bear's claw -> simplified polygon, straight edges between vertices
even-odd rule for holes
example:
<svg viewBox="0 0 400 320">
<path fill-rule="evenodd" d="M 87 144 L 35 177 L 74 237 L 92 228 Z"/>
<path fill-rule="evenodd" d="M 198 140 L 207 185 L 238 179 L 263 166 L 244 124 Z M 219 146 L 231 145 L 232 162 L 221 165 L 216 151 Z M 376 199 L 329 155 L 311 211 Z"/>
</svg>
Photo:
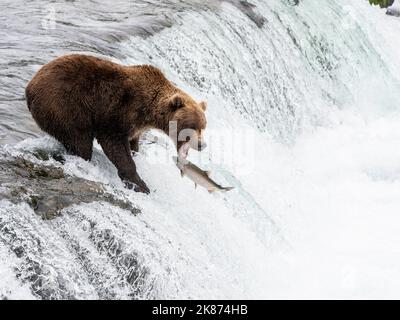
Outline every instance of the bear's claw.
<svg viewBox="0 0 400 320">
<path fill-rule="evenodd" d="M 136 192 L 141 192 L 147 194 L 151 193 L 150 192 L 150 190 L 144 182 L 142 180 L 140 184 L 125 180 L 124 182 L 127 189 L 132 189 Z"/>
<path fill-rule="evenodd" d="M 146 186 L 139 186 L 137 185 L 134 189 L 135 192 L 141 192 L 147 194 L 151 193 L 150 192 L 150 189 Z"/>
</svg>

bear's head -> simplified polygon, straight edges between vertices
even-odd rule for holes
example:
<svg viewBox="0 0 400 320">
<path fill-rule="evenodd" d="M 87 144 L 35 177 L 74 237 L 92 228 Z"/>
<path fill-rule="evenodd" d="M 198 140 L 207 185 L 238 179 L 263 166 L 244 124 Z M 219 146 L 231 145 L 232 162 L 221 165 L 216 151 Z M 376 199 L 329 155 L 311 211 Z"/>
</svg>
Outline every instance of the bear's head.
<svg viewBox="0 0 400 320">
<path fill-rule="evenodd" d="M 178 92 L 168 99 L 167 107 L 170 111 L 169 122 L 169 135 L 173 140 L 180 156 L 186 157 L 189 149 L 190 148 L 200 151 L 207 147 L 202 135 L 207 123 L 206 121 L 205 112 L 207 106 L 205 102 L 198 103 L 195 101 L 188 95 L 182 92 Z"/>
</svg>

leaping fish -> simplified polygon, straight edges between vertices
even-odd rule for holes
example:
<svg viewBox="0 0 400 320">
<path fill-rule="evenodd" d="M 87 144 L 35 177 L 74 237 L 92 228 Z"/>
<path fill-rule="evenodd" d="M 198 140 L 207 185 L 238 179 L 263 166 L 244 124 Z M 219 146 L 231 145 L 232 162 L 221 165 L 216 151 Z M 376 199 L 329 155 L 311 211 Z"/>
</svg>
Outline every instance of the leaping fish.
<svg viewBox="0 0 400 320">
<path fill-rule="evenodd" d="M 173 156 L 172 158 L 181 172 L 181 177 L 186 176 L 194 182 L 196 187 L 200 185 L 205 188 L 211 193 L 215 191 L 220 191 L 225 192 L 234 189 L 233 187 L 223 187 L 218 184 L 209 177 L 210 173 L 209 171 L 205 171 L 201 169 L 189 161 L 185 159 L 180 158 Z"/>
</svg>

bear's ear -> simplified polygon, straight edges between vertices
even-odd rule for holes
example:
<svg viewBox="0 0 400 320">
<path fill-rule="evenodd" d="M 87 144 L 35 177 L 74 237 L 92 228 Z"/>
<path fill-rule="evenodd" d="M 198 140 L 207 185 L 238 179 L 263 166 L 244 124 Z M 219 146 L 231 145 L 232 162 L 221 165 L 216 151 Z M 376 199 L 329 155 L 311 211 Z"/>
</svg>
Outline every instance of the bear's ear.
<svg viewBox="0 0 400 320">
<path fill-rule="evenodd" d="M 205 101 L 201 101 L 203 102 L 200 102 L 200 106 L 204 112 L 205 110 L 206 112 L 207 107 L 207 103 Z"/>
<path fill-rule="evenodd" d="M 171 109 L 174 111 L 183 107 L 184 105 L 184 103 L 182 98 L 178 93 L 174 95 L 173 95 L 170 100 L 169 104 Z"/>
</svg>

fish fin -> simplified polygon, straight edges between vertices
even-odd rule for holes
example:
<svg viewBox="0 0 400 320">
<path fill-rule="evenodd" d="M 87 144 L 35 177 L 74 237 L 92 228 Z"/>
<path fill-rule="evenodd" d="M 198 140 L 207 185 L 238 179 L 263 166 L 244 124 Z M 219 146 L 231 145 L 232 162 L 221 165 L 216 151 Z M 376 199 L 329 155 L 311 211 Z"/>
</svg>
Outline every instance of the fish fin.
<svg viewBox="0 0 400 320">
<path fill-rule="evenodd" d="M 207 171 L 209 170 L 205 171 L 206 175 L 209 177 L 211 175 L 211 171 Z"/>
<path fill-rule="evenodd" d="M 197 183 L 194 183 L 195 187 L 196 190 L 197 187 Z"/>
<path fill-rule="evenodd" d="M 226 192 L 231 190 L 235 188 L 233 187 L 225 187 L 221 189 L 223 192 Z"/>
<path fill-rule="evenodd" d="M 214 191 L 212 190 L 208 190 L 208 193 L 212 194 Z"/>
<path fill-rule="evenodd" d="M 184 173 L 182 169 L 180 172 L 181 172 L 181 177 L 183 178 L 184 177 Z"/>
</svg>

